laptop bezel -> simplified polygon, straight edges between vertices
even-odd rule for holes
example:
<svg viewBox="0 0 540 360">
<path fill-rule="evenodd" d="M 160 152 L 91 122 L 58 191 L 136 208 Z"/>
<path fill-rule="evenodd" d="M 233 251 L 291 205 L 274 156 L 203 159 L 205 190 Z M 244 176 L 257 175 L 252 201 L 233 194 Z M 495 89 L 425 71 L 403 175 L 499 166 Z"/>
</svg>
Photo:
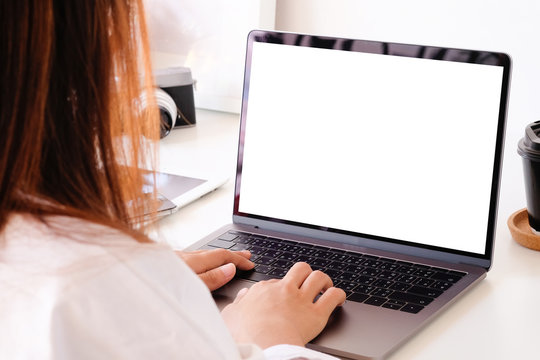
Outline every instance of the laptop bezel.
<svg viewBox="0 0 540 360">
<path fill-rule="evenodd" d="M 356 246 L 445 261 L 451 263 L 463 263 L 489 269 L 492 263 L 497 217 L 498 199 L 500 189 L 510 75 L 511 57 L 504 53 L 396 43 L 361 40 L 355 40 L 333 37 L 272 31 L 254 30 L 248 35 L 242 104 L 237 171 L 236 176 L 233 218 L 234 223 L 272 231 L 287 233 Z M 330 49 L 337 43 L 352 47 L 350 42 L 354 42 L 355 49 L 344 49 L 350 51 L 356 51 L 393 56 L 400 56 L 426 58 L 437 60 L 466 62 L 499 66 L 503 66 L 503 74 L 493 169 L 489 211 L 484 254 L 471 253 L 457 250 L 426 245 L 415 244 L 394 239 L 382 238 L 367 234 L 348 233 L 338 230 L 245 213 L 239 211 L 244 133 L 248 103 L 252 51 L 254 42 L 284 43 L 289 45 L 306 46 Z"/>
</svg>

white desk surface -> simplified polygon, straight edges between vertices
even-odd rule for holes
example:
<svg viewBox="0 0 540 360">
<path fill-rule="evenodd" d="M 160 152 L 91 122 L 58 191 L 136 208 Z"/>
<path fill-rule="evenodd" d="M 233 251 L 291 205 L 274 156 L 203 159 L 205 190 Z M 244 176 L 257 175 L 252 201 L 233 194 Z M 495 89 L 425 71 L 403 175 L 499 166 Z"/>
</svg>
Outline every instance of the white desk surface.
<svg viewBox="0 0 540 360">
<path fill-rule="evenodd" d="M 486 278 L 389 357 L 393 359 L 527 359 L 540 358 L 538 343 L 540 339 L 540 253 L 522 247 L 512 240 L 506 222 L 511 213 L 525 206 L 525 199 L 521 199 L 521 172 L 518 156 L 510 149 L 505 159 L 495 250 L 494 265 Z M 219 173 L 229 174 L 230 179 L 224 186 L 160 221 L 160 233 L 162 238 L 176 248 L 184 248 L 221 226 L 231 222 L 239 116 L 234 114 L 197 110 L 197 123 L 195 127 L 175 130 L 160 143 L 161 170 L 188 175 Z M 515 147 L 513 143 L 507 147 Z"/>
</svg>

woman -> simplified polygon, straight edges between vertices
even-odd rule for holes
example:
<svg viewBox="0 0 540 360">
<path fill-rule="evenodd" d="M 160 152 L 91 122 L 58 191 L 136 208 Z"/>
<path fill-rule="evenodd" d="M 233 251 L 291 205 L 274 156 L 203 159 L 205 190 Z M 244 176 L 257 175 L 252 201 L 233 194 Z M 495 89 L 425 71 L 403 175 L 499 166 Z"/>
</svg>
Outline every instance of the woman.
<svg viewBox="0 0 540 360">
<path fill-rule="evenodd" d="M 329 357 L 302 347 L 323 329 L 331 312 L 345 300 L 344 291 L 333 287 L 329 277 L 303 263 L 295 264 L 283 280 L 259 283 L 240 292 L 234 302 L 219 313 L 208 291 L 223 285 L 233 277 L 237 267 L 246 270 L 252 267 L 249 252 L 212 251 L 176 254 L 168 247 L 153 243 L 144 235 L 145 227 L 141 214 L 150 201 L 143 201 L 141 167 L 155 167 L 155 148 L 159 127 L 157 112 L 140 109 L 141 94 L 145 94 L 154 110 L 148 47 L 141 0 L 58 1 L 54 0 L 8 0 L 0 3 L 0 69 L 3 83 L 0 106 L 0 359 L 33 358 L 192 358 L 196 359 L 285 358 L 301 357 L 323 359 Z"/>
</svg>

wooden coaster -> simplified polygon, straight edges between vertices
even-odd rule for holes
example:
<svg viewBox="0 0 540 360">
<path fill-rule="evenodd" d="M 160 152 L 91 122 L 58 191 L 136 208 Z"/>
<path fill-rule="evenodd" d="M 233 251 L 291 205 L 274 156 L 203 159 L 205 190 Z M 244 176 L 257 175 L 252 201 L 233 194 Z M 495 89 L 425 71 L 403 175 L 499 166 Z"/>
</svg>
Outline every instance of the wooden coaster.
<svg viewBox="0 0 540 360">
<path fill-rule="evenodd" d="M 540 251 L 540 236 L 533 233 L 529 225 L 527 209 L 526 208 L 515 212 L 509 218 L 507 222 L 510 232 L 514 240 L 523 246 L 535 250 Z"/>
</svg>

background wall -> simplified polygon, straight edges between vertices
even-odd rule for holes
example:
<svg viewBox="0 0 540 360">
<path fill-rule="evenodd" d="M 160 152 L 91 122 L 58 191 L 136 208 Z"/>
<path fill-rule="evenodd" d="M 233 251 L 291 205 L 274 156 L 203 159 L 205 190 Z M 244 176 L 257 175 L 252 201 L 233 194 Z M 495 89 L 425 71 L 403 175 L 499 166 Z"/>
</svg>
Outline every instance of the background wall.
<svg viewBox="0 0 540 360">
<path fill-rule="evenodd" d="M 154 64 L 158 67 L 182 64 L 192 67 L 194 77 L 198 80 L 196 106 L 235 112 L 239 112 L 245 40 L 248 31 L 253 28 L 273 28 L 280 30 L 367 39 L 501 51 L 510 54 L 513 60 L 513 66 L 503 176 L 503 192 L 499 225 L 506 226 L 505 221 L 512 211 L 525 207 L 521 161 L 516 152 L 517 142 L 523 135 L 525 125 L 540 118 L 540 1 L 535 0 L 297 0 L 146 0 L 152 48 L 154 52 Z"/>
<path fill-rule="evenodd" d="M 525 125 L 540 119 L 540 1 L 536 0 L 374 0 L 277 0 L 275 28 L 279 30 L 377 40 L 491 50 L 506 52 L 513 58 L 513 65 L 503 176 L 503 196 L 501 200 L 499 226 L 506 226 L 505 221 L 512 211 L 525 207 L 521 163 L 521 159 L 516 152 L 518 140 L 523 136 Z"/>
<path fill-rule="evenodd" d="M 275 16 L 275 0 L 145 0 L 149 32 L 153 54 L 153 65 L 157 68 L 173 66 L 185 66 L 191 68 L 193 78 L 197 81 L 195 97 L 196 106 L 220 111 L 239 112 L 241 100 L 245 46 L 247 34 L 253 28 L 273 28 Z"/>
</svg>

